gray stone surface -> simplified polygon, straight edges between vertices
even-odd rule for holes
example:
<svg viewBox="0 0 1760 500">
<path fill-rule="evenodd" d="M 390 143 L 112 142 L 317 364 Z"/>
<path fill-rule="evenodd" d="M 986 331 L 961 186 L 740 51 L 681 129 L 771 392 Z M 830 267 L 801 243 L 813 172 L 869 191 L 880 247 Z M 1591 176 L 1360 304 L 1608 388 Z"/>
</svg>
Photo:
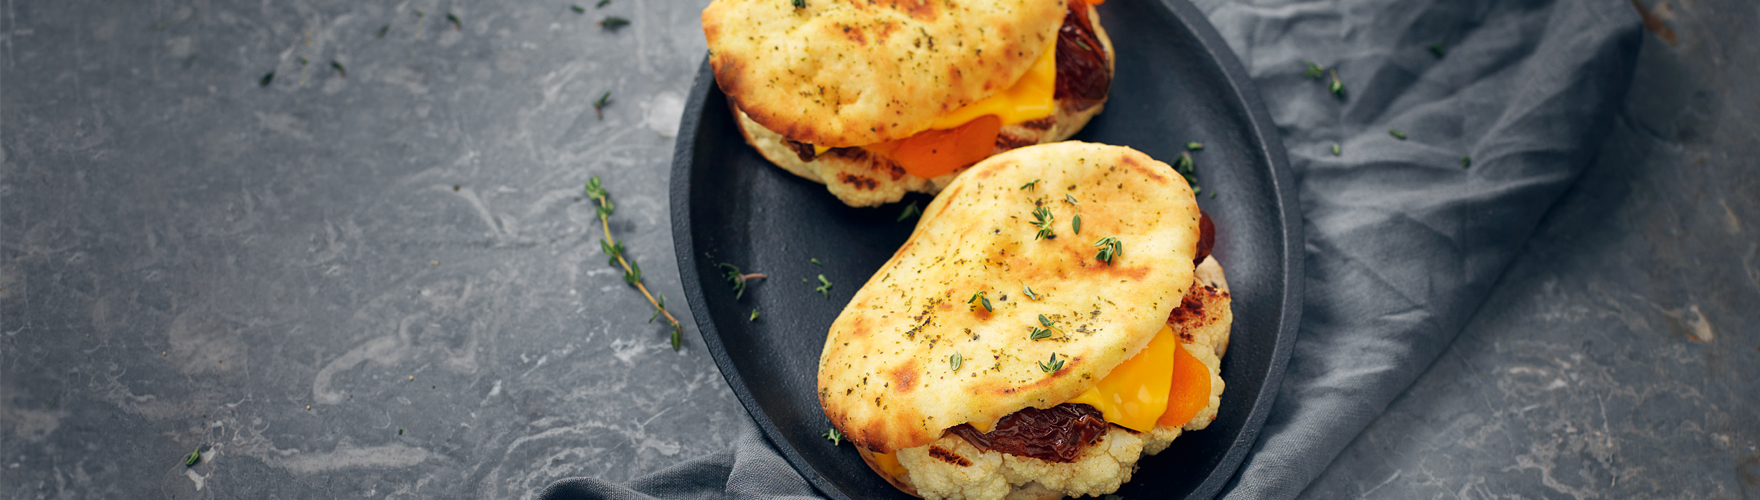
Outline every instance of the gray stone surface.
<svg viewBox="0 0 1760 500">
<path fill-rule="evenodd" d="M 706 0 L 609 4 L 493 1 L 9 1 L 0 8 L 0 498 L 522 498 L 563 476 L 623 479 L 725 446 L 744 414 L 689 326 L 684 351 L 674 354 L 646 304 L 605 262 L 583 182 L 599 174 L 620 204 L 612 224 L 657 291 L 682 302 L 667 223 L 667 170 L 679 109 L 704 50 L 696 16 Z M 1755 6 L 1743 0 L 1641 3 L 1668 36 L 1648 39 L 1626 110 L 1598 163 L 1556 209 L 1453 348 L 1306 492 L 1313 498 L 1760 498 L 1760 157 L 1760 71 Z M 609 14 L 633 21 L 615 32 L 594 24 Z M 609 90 L 612 102 L 598 119 L 590 102 Z M 197 448 L 204 459 L 188 469 L 181 460 Z"/>
</svg>

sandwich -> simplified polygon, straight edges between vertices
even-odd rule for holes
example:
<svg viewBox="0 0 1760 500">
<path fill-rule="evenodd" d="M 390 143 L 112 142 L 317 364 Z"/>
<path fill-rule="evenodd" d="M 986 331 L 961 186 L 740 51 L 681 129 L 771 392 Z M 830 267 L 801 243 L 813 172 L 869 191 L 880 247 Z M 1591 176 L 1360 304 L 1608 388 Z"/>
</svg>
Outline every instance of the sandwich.
<svg viewBox="0 0 1760 500">
<path fill-rule="evenodd" d="M 1216 417 L 1224 384 L 1219 374 L 1233 316 L 1223 269 L 1208 252 L 1215 233 L 1184 179 L 1171 167 L 1130 148 L 1074 142 L 1022 147 L 981 161 L 952 182 L 927 207 L 909 239 L 859 291 L 831 325 L 818 367 L 818 398 L 831 424 L 855 444 L 866 464 L 901 490 L 928 499 L 1054 498 L 1112 493 L 1129 480 L 1139 458 L 1161 452 L 1183 432 L 1203 429 Z"/>
<path fill-rule="evenodd" d="M 1023 146 L 1066 140 L 1103 109 L 1113 72 L 1114 50 L 1093 6 L 1102 0 L 981 0 L 967 3 L 944 0 L 715 0 L 701 13 L 710 66 L 747 142 L 771 162 L 799 176 L 824 184 L 832 194 L 850 206 L 875 206 L 900 200 L 907 192 L 937 193 L 969 166 L 993 154 Z"/>
</svg>

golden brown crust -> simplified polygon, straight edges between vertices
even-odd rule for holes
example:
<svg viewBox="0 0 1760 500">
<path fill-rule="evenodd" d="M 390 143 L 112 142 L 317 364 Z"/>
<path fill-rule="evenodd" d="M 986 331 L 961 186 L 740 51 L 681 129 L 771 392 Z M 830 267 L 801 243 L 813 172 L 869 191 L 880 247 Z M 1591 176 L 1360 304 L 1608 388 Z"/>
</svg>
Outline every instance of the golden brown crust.
<svg viewBox="0 0 1760 500">
<path fill-rule="evenodd" d="M 1066 142 L 1018 149 L 986 159 L 958 178 L 928 206 L 911 237 L 856 295 L 832 325 L 819 366 L 819 398 L 828 418 L 857 444 L 880 453 L 920 446 L 940 437 L 944 429 L 966 422 L 988 423 L 1026 407 L 1046 408 L 1069 399 L 1144 347 L 1193 283 L 1199 212 L 1189 185 L 1167 165 L 1126 147 Z M 1123 249 L 1109 264 L 1096 259 L 1095 241 L 1115 236 Z M 1037 239 L 1033 212 L 1040 207 L 1052 212 L 1054 238 Z M 1041 314 L 1057 325 L 1059 334 L 1041 340 L 1028 339 Z M 1040 367 L 1055 352 L 1063 367 L 1049 373 Z M 993 311 L 967 300 L 981 290 L 991 302 Z M 948 358 L 959 352 L 962 366 L 955 371 Z M 1070 221 L 1080 214 L 1082 230 L 1077 235 Z M 1039 298 L 1034 301 L 1020 292 L 1029 285 Z"/>
<path fill-rule="evenodd" d="M 793 140 L 831 147 L 857 146 L 905 137 L 926 129 L 937 117 L 1008 87 L 1022 75 L 1055 36 L 1066 6 L 1063 0 L 990 0 L 979 2 L 952 0 L 804 0 L 804 9 L 787 0 L 715 0 L 702 13 L 702 24 L 710 52 L 710 65 L 723 92 L 758 123 Z"/>
<path fill-rule="evenodd" d="M 897 201 L 910 192 L 937 194 L 966 168 L 962 168 L 941 176 L 926 179 L 909 174 L 893 162 L 855 147 L 834 149 L 815 155 L 810 144 L 790 140 L 775 131 L 766 128 L 730 101 L 730 105 L 743 136 L 766 159 L 795 175 L 826 185 L 829 192 L 848 205 L 859 207 L 876 206 Z M 1029 145 L 1063 141 L 1076 133 L 1104 108 L 1105 99 L 1090 107 L 1077 109 L 1071 103 L 1060 99 L 1056 104 L 1056 114 L 1042 119 L 1004 126 L 999 135 L 993 154 Z M 1087 6 L 1090 23 L 1106 54 L 1109 70 L 1115 59 L 1112 43 L 1099 21 L 1098 12 L 1091 6 Z"/>
</svg>

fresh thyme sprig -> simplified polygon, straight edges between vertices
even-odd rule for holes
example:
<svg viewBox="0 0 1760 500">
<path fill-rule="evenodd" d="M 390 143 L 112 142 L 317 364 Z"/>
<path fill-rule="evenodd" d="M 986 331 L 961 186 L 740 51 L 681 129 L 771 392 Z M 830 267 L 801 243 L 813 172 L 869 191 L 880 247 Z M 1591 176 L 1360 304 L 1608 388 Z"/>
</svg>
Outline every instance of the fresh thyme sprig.
<svg viewBox="0 0 1760 500">
<path fill-rule="evenodd" d="M 728 263 L 720 263 L 716 265 L 723 270 L 725 279 L 736 294 L 736 301 L 741 299 L 747 286 L 747 280 L 767 278 L 767 275 L 759 273 L 742 273 L 739 267 Z"/>
<path fill-rule="evenodd" d="M 1105 262 L 1110 266 L 1116 256 L 1122 252 L 1122 242 L 1115 237 L 1111 236 L 1100 238 L 1093 246 L 1100 249 L 1095 256 L 1096 259 Z"/>
<path fill-rule="evenodd" d="M 991 303 L 987 296 L 985 291 L 978 291 L 968 300 L 968 304 L 972 304 L 975 302 L 982 306 L 987 312 L 992 312 L 994 311 Z"/>
<path fill-rule="evenodd" d="M 1052 212 L 1046 207 L 1041 206 L 1032 212 L 1035 220 L 1033 223 L 1038 229 L 1035 239 L 1055 238 L 1052 226 L 1055 218 Z"/>
<path fill-rule="evenodd" d="M 821 434 L 822 437 L 832 442 L 834 446 L 840 446 L 842 440 L 846 439 L 845 435 L 839 431 L 835 427 L 831 427 L 826 432 Z"/>
<path fill-rule="evenodd" d="M 636 287 L 656 310 L 658 314 L 665 316 L 672 328 L 670 340 L 672 348 L 676 351 L 682 348 L 682 326 L 664 306 L 663 298 L 659 299 L 646 288 L 641 279 L 641 273 L 637 265 L 625 257 L 623 245 L 615 239 L 609 228 L 608 217 L 614 212 L 614 204 L 610 199 L 609 192 L 603 186 L 597 175 L 591 177 L 585 188 L 588 196 L 597 202 L 598 207 L 596 213 L 601 222 L 601 226 L 605 236 L 601 241 L 603 250 L 608 254 L 610 263 L 621 266 L 625 271 L 624 279 L 627 283 Z"/>
<path fill-rule="evenodd" d="M 1064 360 L 1058 359 L 1056 353 L 1052 353 L 1049 358 L 1048 362 L 1038 362 L 1038 365 L 1041 370 L 1046 373 L 1051 373 L 1060 370 L 1064 367 Z"/>
</svg>

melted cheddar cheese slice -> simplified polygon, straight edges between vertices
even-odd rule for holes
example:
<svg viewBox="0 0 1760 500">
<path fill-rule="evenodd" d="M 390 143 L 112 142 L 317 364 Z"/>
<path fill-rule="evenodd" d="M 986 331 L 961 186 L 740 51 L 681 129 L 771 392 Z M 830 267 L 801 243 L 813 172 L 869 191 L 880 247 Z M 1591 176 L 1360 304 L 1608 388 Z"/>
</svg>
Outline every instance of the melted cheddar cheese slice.
<svg viewBox="0 0 1760 500">
<path fill-rule="evenodd" d="M 1092 387 L 1066 402 L 1090 405 L 1102 412 L 1107 422 L 1141 432 L 1151 431 L 1167 408 L 1178 339 L 1169 327 L 1164 326 L 1143 350 L 1117 367 Z"/>
<path fill-rule="evenodd" d="M 1055 60 L 1056 38 L 1041 54 L 1027 72 L 1008 89 L 960 108 L 932 123 L 931 129 L 949 129 L 956 128 L 984 115 L 997 115 L 1004 126 L 1016 124 L 1049 116 L 1055 111 L 1055 99 L 1056 65 Z"/>
</svg>

